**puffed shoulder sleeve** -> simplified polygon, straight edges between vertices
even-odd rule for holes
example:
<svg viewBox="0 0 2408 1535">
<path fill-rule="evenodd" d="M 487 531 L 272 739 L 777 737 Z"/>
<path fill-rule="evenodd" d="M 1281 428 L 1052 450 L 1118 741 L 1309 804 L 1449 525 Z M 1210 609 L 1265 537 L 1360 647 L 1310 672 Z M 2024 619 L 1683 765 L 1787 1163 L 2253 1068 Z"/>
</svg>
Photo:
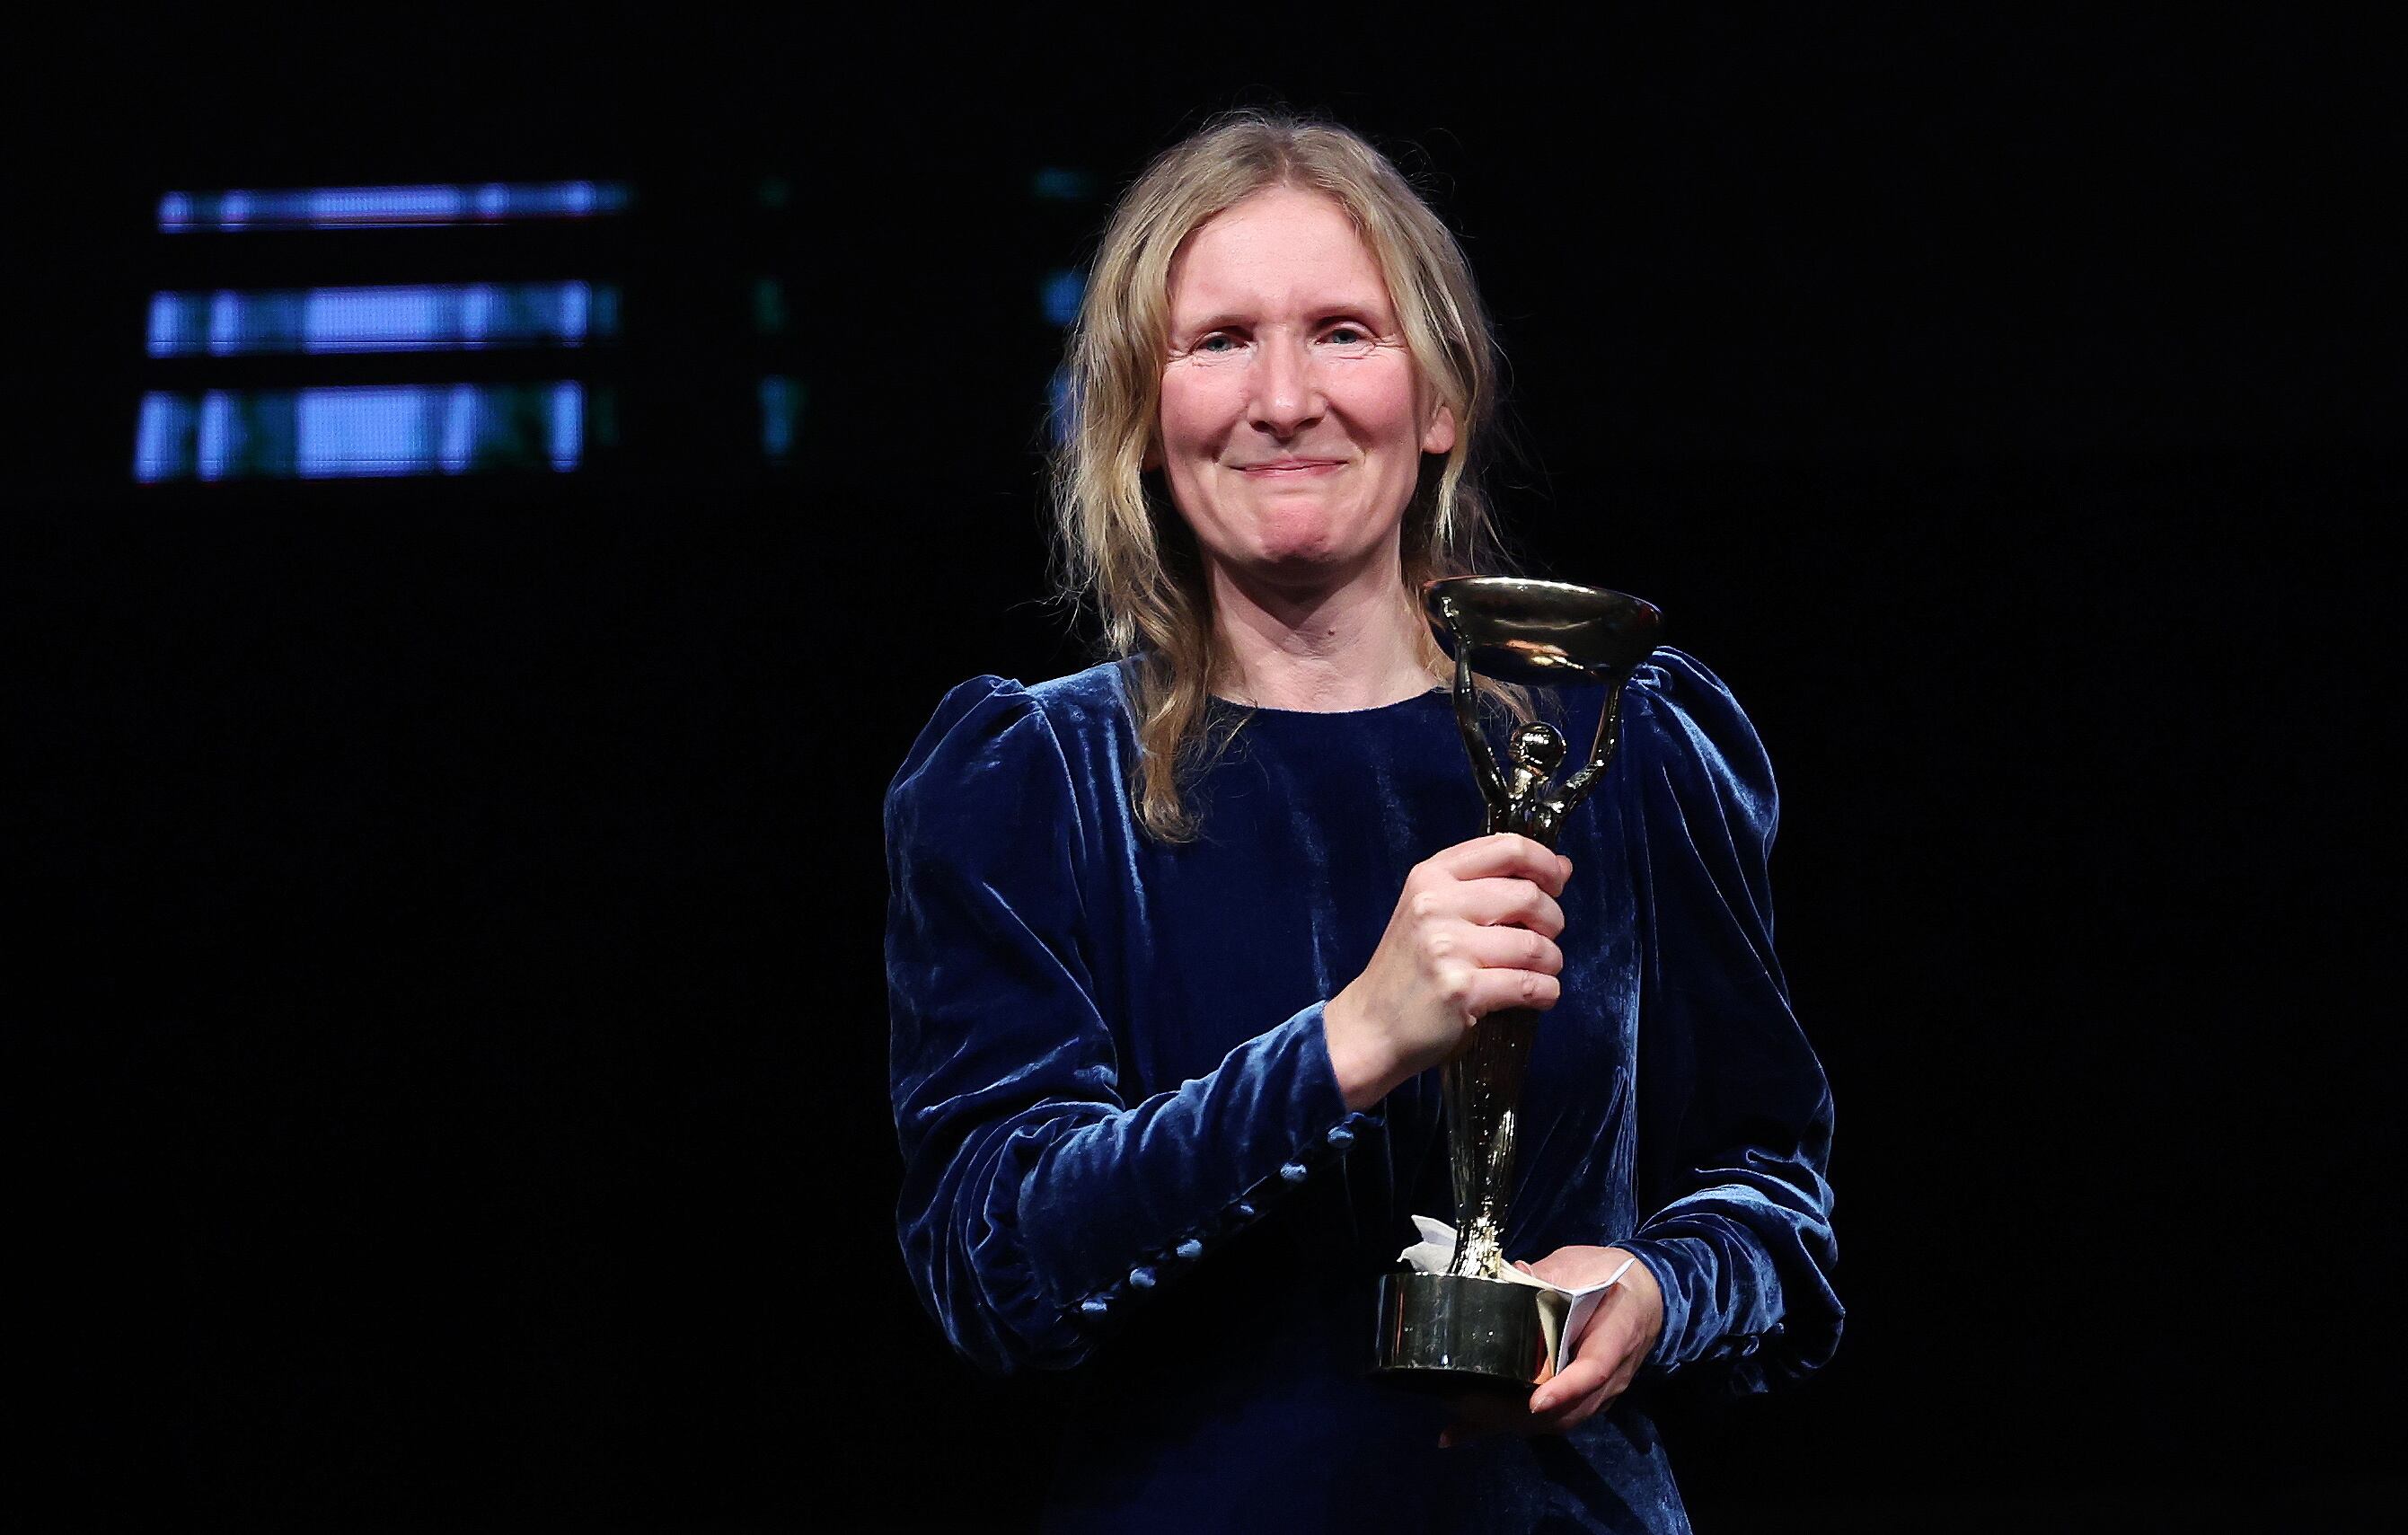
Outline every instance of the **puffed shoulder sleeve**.
<svg viewBox="0 0 2408 1535">
<path fill-rule="evenodd" d="M 1665 1331 L 1650 1361 L 1661 1369 L 1718 1370 L 1733 1391 L 1749 1392 L 1818 1368 L 1835 1352 L 1844 1315 L 1831 1282 L 1837 1256 L 1828 1172 L 1834 1110 L 1824 1070 L 1794 1015 L 1774 952 L 1768 861 L 1779 814 L 1770 762 L 1730 691 L 1693 658 L 1668 649 L 1641 669 L 1628 687 L 1627 741 L 1640 854 L 1635 861 L 1643 946 L 1638 1071 L 1638 1234 L 1625 1245 L 1651 1268 L 1666 1298 Z"/>
<path fill-rule="evenodd" d="M 1197 1260 L 1216 1240 L 1335 1160 L 1368 1116 L 1349 1112 L 1328 1060 L 1318 1002 L 1241 1043 L 1211 1073 L 1133 1103 L 1125 1101 L 1112 1023 L 1099 1001 L 1089 901 L 1091 866 L 1099 860 L 1097 794 L 1087 793 L 1044 706 L 1019 683 L 988 676 L 953 689 L 911 750 L 887 796 L 889 888 L 886 962 L 892 1025 L 890 1083 L 904 1168 L 897 1225 L 907 1266 L 923 1300 L 958 1351 L 988 1370 L 1072 1366 L 1090 1354 L 1118 1315 Z"/>
</svg>

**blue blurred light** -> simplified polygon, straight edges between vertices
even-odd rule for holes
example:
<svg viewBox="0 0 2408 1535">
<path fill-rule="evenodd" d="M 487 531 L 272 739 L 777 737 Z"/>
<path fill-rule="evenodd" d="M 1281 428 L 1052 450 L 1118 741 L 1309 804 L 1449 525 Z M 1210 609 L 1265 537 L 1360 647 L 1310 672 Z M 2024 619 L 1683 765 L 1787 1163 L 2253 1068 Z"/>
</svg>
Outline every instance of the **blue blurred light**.
<svg viewBox="0 0 2408 1535">
<path fill-rule="evenodd" d="M 298 391 L 295 397 L 295 460 L 289 472 L 305 479 L 403 474 L 439 467 L 438 451 L 429 433 L 429 418 L 443 398 L 442 392 L 399 385 Z"/>
<path fill-rule="evenodd" d="M 1032 178 L 1031 194 L 1039 200 L 1078 201 L 1092 195 L 1095 188 L 1094 178 L 1087 172 L 1063 167 L 1045 167 L 1037 171 Z"/>
<path fill-rule="evenodd" d="M 195 472 L 203 480 L 216 480 L 223 477 L 232 457 L 236 426 L 231 397 L 223 392 L 213 392 L 202 396 Z"/>
<path fill-rule="evenodd" d="M 198 425 L 197 405 L 190 396 L 152 394 L 144 396 L 138 419 L 135 473 L 137 481 L 150 482 L 187 473 L 196 457 L 195 438 Z"/>
<path fill-rule="evenodd" d="M 1085 279 L 1083 272 L 1074 269 L 1061 269 L 1049 274 L 1043 280 L 1040 290 L 1040 299 L 1045 318 L 1056 326 L 1068 326 L 1076 321 L 1084 292 Z"/>
<path fill-rule="evenodd" d="M 209 391 L 197 395 L 152 392 L 142 400 L 134 476 L 143 481 L 251 477 L 345 478 L 471 472 L 483 468 L 548 466 L 565 472 L 581 462 L 585 392 L 580 382 L 537 384 L 347 386 L 273 391 Z"/>
<path fill-rule="evenodd" d="M 549 453 L 552 466 L 557 471 L 568 471 L 576 466 L 581 452 L 582 420 L 582 388 L 572 381 L 554 384 L 551 395 L 551 432 Z"/>
<path fill-rule="evenodd" d="M 599 217 L 624 212 L 632 199 L 625 182 L 579 180 L 563 182 L 238 190 L 213 193 L 173 191 L 162 194 L 158 207 L 159 229 L 168 233 L 262 229 L 386 227 Z"/>
<path fill-rule="evenodd" d="M 179 344 L 176 324 L 179 312 L 179 295 L 163 292 L 152 294 L 149 315 L 148 335 L 148 351 L 154 356 L 169 355 Z"/>
<path fill-rule="evenodd" d="M 580 281 L 361 287 L 251 292 L 163 293 L 152 295 L 148 346 L 151 356 L 378 352 L 473 350 L 490 347 L 570 347 L 616 338 L 618 308 L 615 290 Z"/>
<path fill-rule="evenodd" d="M 803 402 L 803 391 L 799 380 L 788 375 L 770 375 L 762 379 L 759 389 L 764 457 L 774 462 L 782 462 L 791 455 L 795 442 L 796 423 Z"/>
<path fill-rule="evenodd" d="M 458 330 L 463 340 L 472 345 L 485 344 L 493 340 L 495 327 L 496 292 L 493 284 L 473 284 L 460 294 Z M 564 331 L 554 333 L 564 344 L 576 344 L 583 339 L 581 332 Z"/>
<path fill-rule="evenodd" d="M 437 449 L 437 467 L 445 474 L 464 473 L 471 463 L 478 415 L 478 394 L 475 387 L 464 384 L 453 387 L 445 398 L 441 435 Z"/>
<path fill-rule="evenodd" d="M 294 208 L 311 227 L 336 227 L 372 222 L 386 224 L 451 224 L 486 216 L 472 201 L 471 189 L 456 186 L 435 185 L 411 187 L 308 189 Z M 507 217 L 506 202 L 494 217 Z M 263 200 L 277 194 L 261 194 Z"/>
<path fill-rule="evenodd" d="M 208 348 L 213 352 L 222 353 L 233 350 L 240 340 L 241 319 L 238 296 L 233 293 L 221 291 L 210 297 L 207 331 Z"/>
</svg>

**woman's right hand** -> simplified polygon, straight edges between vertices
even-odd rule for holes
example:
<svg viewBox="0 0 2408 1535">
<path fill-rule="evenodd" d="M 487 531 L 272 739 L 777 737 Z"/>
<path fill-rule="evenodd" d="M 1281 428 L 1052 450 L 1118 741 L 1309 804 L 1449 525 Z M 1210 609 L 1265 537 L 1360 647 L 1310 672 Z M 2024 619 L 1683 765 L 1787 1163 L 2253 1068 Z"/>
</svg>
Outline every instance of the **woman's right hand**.
<svg viewBox="0 0 2408 1535">
<path fill-rule="evenodd" d="M 1570 873 L 1571 862 L 1527 837 L 1502 832 L 1444 849 L 1412 869 L 1382 940 L 1364 972 L 1327 1003 L 1323 1016 L 1329 1054 L 1349 1108 L 1360 1112 L 1377 1103 L 1398 1085 L 1455 1054 L 1484 1014 L 1511 1008 L 1547 1009 L 1560 997 L 1561 952 L 1554 940 L 1565 927 L 1558 898 Z"/>
</svg>

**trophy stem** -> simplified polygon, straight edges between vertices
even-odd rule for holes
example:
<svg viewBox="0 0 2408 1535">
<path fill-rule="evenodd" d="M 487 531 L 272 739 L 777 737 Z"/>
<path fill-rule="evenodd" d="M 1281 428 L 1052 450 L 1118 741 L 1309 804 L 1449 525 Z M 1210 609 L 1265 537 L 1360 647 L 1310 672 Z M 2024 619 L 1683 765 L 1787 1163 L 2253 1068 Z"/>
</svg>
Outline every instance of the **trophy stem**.
<svg viewBox="0 0 2408 1535">
<path fill-rule="evenodd" d="M 1473 1028 L 1469 1045 L 1442 1067 L 1441 1086 L 1447 1118 L 1458 1241 L 1447 1272 L 1493 1279 L 1503 1272 L 1502 1239 L 1512 1191 L 1515 1155 L 1517 1109 L 1541 1015 L 1534 1010 L 1511 1010 L 1488 1014 Z"/>
</svg>

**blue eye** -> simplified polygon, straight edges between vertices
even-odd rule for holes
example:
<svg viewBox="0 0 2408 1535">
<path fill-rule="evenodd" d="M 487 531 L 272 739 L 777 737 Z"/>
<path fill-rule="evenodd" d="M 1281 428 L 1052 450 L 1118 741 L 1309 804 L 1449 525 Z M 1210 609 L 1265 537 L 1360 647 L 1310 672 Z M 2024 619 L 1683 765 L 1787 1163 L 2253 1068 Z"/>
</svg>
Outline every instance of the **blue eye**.
<svg viewBox="0 0 2408 1535">
<path fill-rule="evenodd" d="M 1236 338 L 1224 333 L 1216 333 L 1205 337 L 1197 343 L 1193 350 L 1199 352 L 1206 352 L 1232 349 L 1238 344 Z"/>
</svg>

